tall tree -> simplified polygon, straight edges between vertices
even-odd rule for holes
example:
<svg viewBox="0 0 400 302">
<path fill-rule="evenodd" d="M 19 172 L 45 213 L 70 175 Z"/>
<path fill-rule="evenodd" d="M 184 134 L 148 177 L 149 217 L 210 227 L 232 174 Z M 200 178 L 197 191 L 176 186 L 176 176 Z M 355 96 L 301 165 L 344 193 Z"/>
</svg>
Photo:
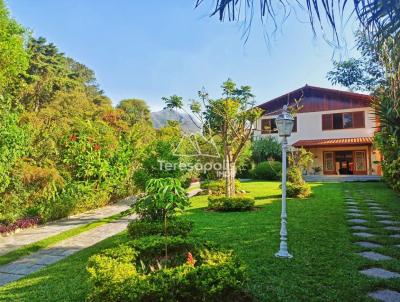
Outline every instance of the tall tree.
<svg viewBox="0 0 400 302">
<path fill-rule="evenodd" d="M 124 118 L 125 121 L 131 126 L 137 123 L 141 122 L 149 124 L 151 123 L 150 109 L 144 100 L 132 98 L 133 99 L 129 99 L 121 100 L 117 107 L 117 108 L 121 109 L 125 113 Z"/>
<path fill-rule="evenodd" d="M 236 170 L 236 166 L 240 156 L 246 148 L 254 130 L 253 126 L 255 122 L 261 114 L 261 109 L 254 107 L 254 96 L 251 92 L 251 86 L 242 86 L 238 88 L 236 84 L 229 78 L 222 86 L 222 98 L 216 99 L 210 99 L 207 92 L 203 91 L 199 91 L 200 101 L 192 101 L 190 108 L 193 115 L 198 121 L 203 131 L 203 135 L 209 140 L 216 135 L 223 151 L 223 164 L 224 170 L 223 176 L 225 180 L 225 188 L 226 196 L 230 197 L 236 194 L 235 182 Z M 172 109 L 184 109 L 183 105 L 182 98 L 177 99 L 165 98 L 167 105 Z"/>
<path fill-rule="evenodd" d="M 0 0 L 0 95 L 10 92 L 23 73 L 24 73 L 28 66 L 28 56 L 24 47 L 24 36 L 25 32 L 24 28 L 11 18 L 3 0 Z"/>
</svg>

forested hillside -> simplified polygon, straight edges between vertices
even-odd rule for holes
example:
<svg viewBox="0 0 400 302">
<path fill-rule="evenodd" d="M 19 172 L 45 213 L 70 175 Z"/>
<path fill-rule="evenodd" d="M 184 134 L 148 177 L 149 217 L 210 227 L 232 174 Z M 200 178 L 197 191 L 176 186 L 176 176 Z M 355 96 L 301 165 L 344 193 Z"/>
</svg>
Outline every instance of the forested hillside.
<svg viewBox="0 0 400 302">
<path fill-rule="evenodd" d="M 129 195 L 143 185 L 149 177 L 157 176 L 157 161 L 145 160 L 149 157 L 154 159 L 166 157 L 179 160 L 171 155 L 173 146 L 172 141 L 178 141 L 181 131 L 177 125 L 171 125 L 156 131 L 152 126 L 149 109 L 144 101 L 133 99 L 122 101 L 116 109 L 97 84 L 94 72 L 83 64 L 68 57 L 53 44 L 42 37 L 33 37 L 26 29 L 11 18 L 3 0 L 0 0 L 0 222 L 3 226 L 28 217 L 38 218 L 43 222 L 101 206 L 119 198 Z M 184 174 L 178 171 L 175 176 L 187 179 Z"/>
</svg>

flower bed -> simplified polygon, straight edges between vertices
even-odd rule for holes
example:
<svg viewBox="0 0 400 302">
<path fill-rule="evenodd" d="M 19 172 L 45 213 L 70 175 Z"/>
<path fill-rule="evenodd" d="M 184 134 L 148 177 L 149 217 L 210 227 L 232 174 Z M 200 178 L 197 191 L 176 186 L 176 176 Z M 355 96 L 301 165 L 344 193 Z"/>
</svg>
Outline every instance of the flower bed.
<svg viewBox="0 0 400 302">
<path fill-rule="evenodd" d="M 129 244 L 106 250 L 102 254 L 93 256 L 89 259 L 88 268 L 92 289 L 87 301 L 172 301 L 251 301 L 250 296 L 244 291 L 246 280 L 245 268 L 235 256 L 229 251 L 219 250 L 209 244 L 202 244 L 196 243 L 192 240 L 176 237 L 149 236 L 133 241 Z M 163 255 L 163 248 L 168 244 L 168 256 Z"/>
<path fill-rule="evenodd" d="M 15 222 L 10 224 L 0 224 L 0 234 L 4 236 L 8 236 L 7 235 L 15 232 L 20 229 L 24 229 L 33 227 L 39 224 L 40 220 L 38 217 L 33 217 L 28 218 L 19 219 Z"/>
</svg>

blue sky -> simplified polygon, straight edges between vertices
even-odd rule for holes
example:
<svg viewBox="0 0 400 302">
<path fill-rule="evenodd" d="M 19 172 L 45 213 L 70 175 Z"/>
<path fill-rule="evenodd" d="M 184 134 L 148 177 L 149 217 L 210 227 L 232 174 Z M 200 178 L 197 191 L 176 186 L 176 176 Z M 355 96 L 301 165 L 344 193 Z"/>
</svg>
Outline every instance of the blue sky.
<svg viewBox="0 0 400 302">
<path fill-rule="evenodd" d="M 43 36 L 58 46 L 60 50 L 94 70 L 101 87 L 116 105 L 121 99 L 134 97 L 145 99 L 153 111 L 163 108 L 162 96 L 177 94 L 187 99 L 195 98 L 198 90 L 204 86 L 214 97 L 220 96 L 220 84 L 229 77 L 239 84 L 252 86 L 258 104 L 307 84 L 331 88 L 325 74 L 332 68 L 331 58 L 345 58 L 353 53 L 353 42 L 351 32 L 353 25 L 348 26 L 345 34 L 348 47 L 335 52 L 321 37 L 314 39 L 309 25 L 300 23 L 293 16 L 289 18 L 276 38 L 268 46 L 264 40 L 262 26 L 255 21 L 247 44 L 241 38 L 243 31 L 238 23 L 221 23 L 215 18 L 208 18 L 211 0 L 199 9 L 194 9 L 194 0 L 171 0 L 167 1 L 153 0 L 140 1 L 136 0 L 120 0 L 116 1 L 102 0 L 8 0 L 8 5 L 12 15 L 21 23 L 32 30 L 35 36 Z M 300 18 L 306 18 L 300 14 Z"/>
</svg>

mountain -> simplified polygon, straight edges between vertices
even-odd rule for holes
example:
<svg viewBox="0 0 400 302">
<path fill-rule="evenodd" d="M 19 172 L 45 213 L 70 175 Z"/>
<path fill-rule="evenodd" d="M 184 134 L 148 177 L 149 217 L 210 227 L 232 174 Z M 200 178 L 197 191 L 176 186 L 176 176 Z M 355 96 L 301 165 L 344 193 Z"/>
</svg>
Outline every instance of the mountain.
<svg viewBox="0 0 400 302">
<path fill-rule="evenodd" d="M 193 122 L 188 114 L 176 111 L 175 110 L 163 109 L 163 110 L 155 112 L 151 112 L 151 116 L 153 124 L 155 128 L 160 128 L 166 125 L 168 120 L 180 121 L 179 122 L 183 131 L 187 133 L 193 133 L 198 132 L 201 130 Z M 192 119 L 196 121 L 195 117 Z"/>
</svg>

